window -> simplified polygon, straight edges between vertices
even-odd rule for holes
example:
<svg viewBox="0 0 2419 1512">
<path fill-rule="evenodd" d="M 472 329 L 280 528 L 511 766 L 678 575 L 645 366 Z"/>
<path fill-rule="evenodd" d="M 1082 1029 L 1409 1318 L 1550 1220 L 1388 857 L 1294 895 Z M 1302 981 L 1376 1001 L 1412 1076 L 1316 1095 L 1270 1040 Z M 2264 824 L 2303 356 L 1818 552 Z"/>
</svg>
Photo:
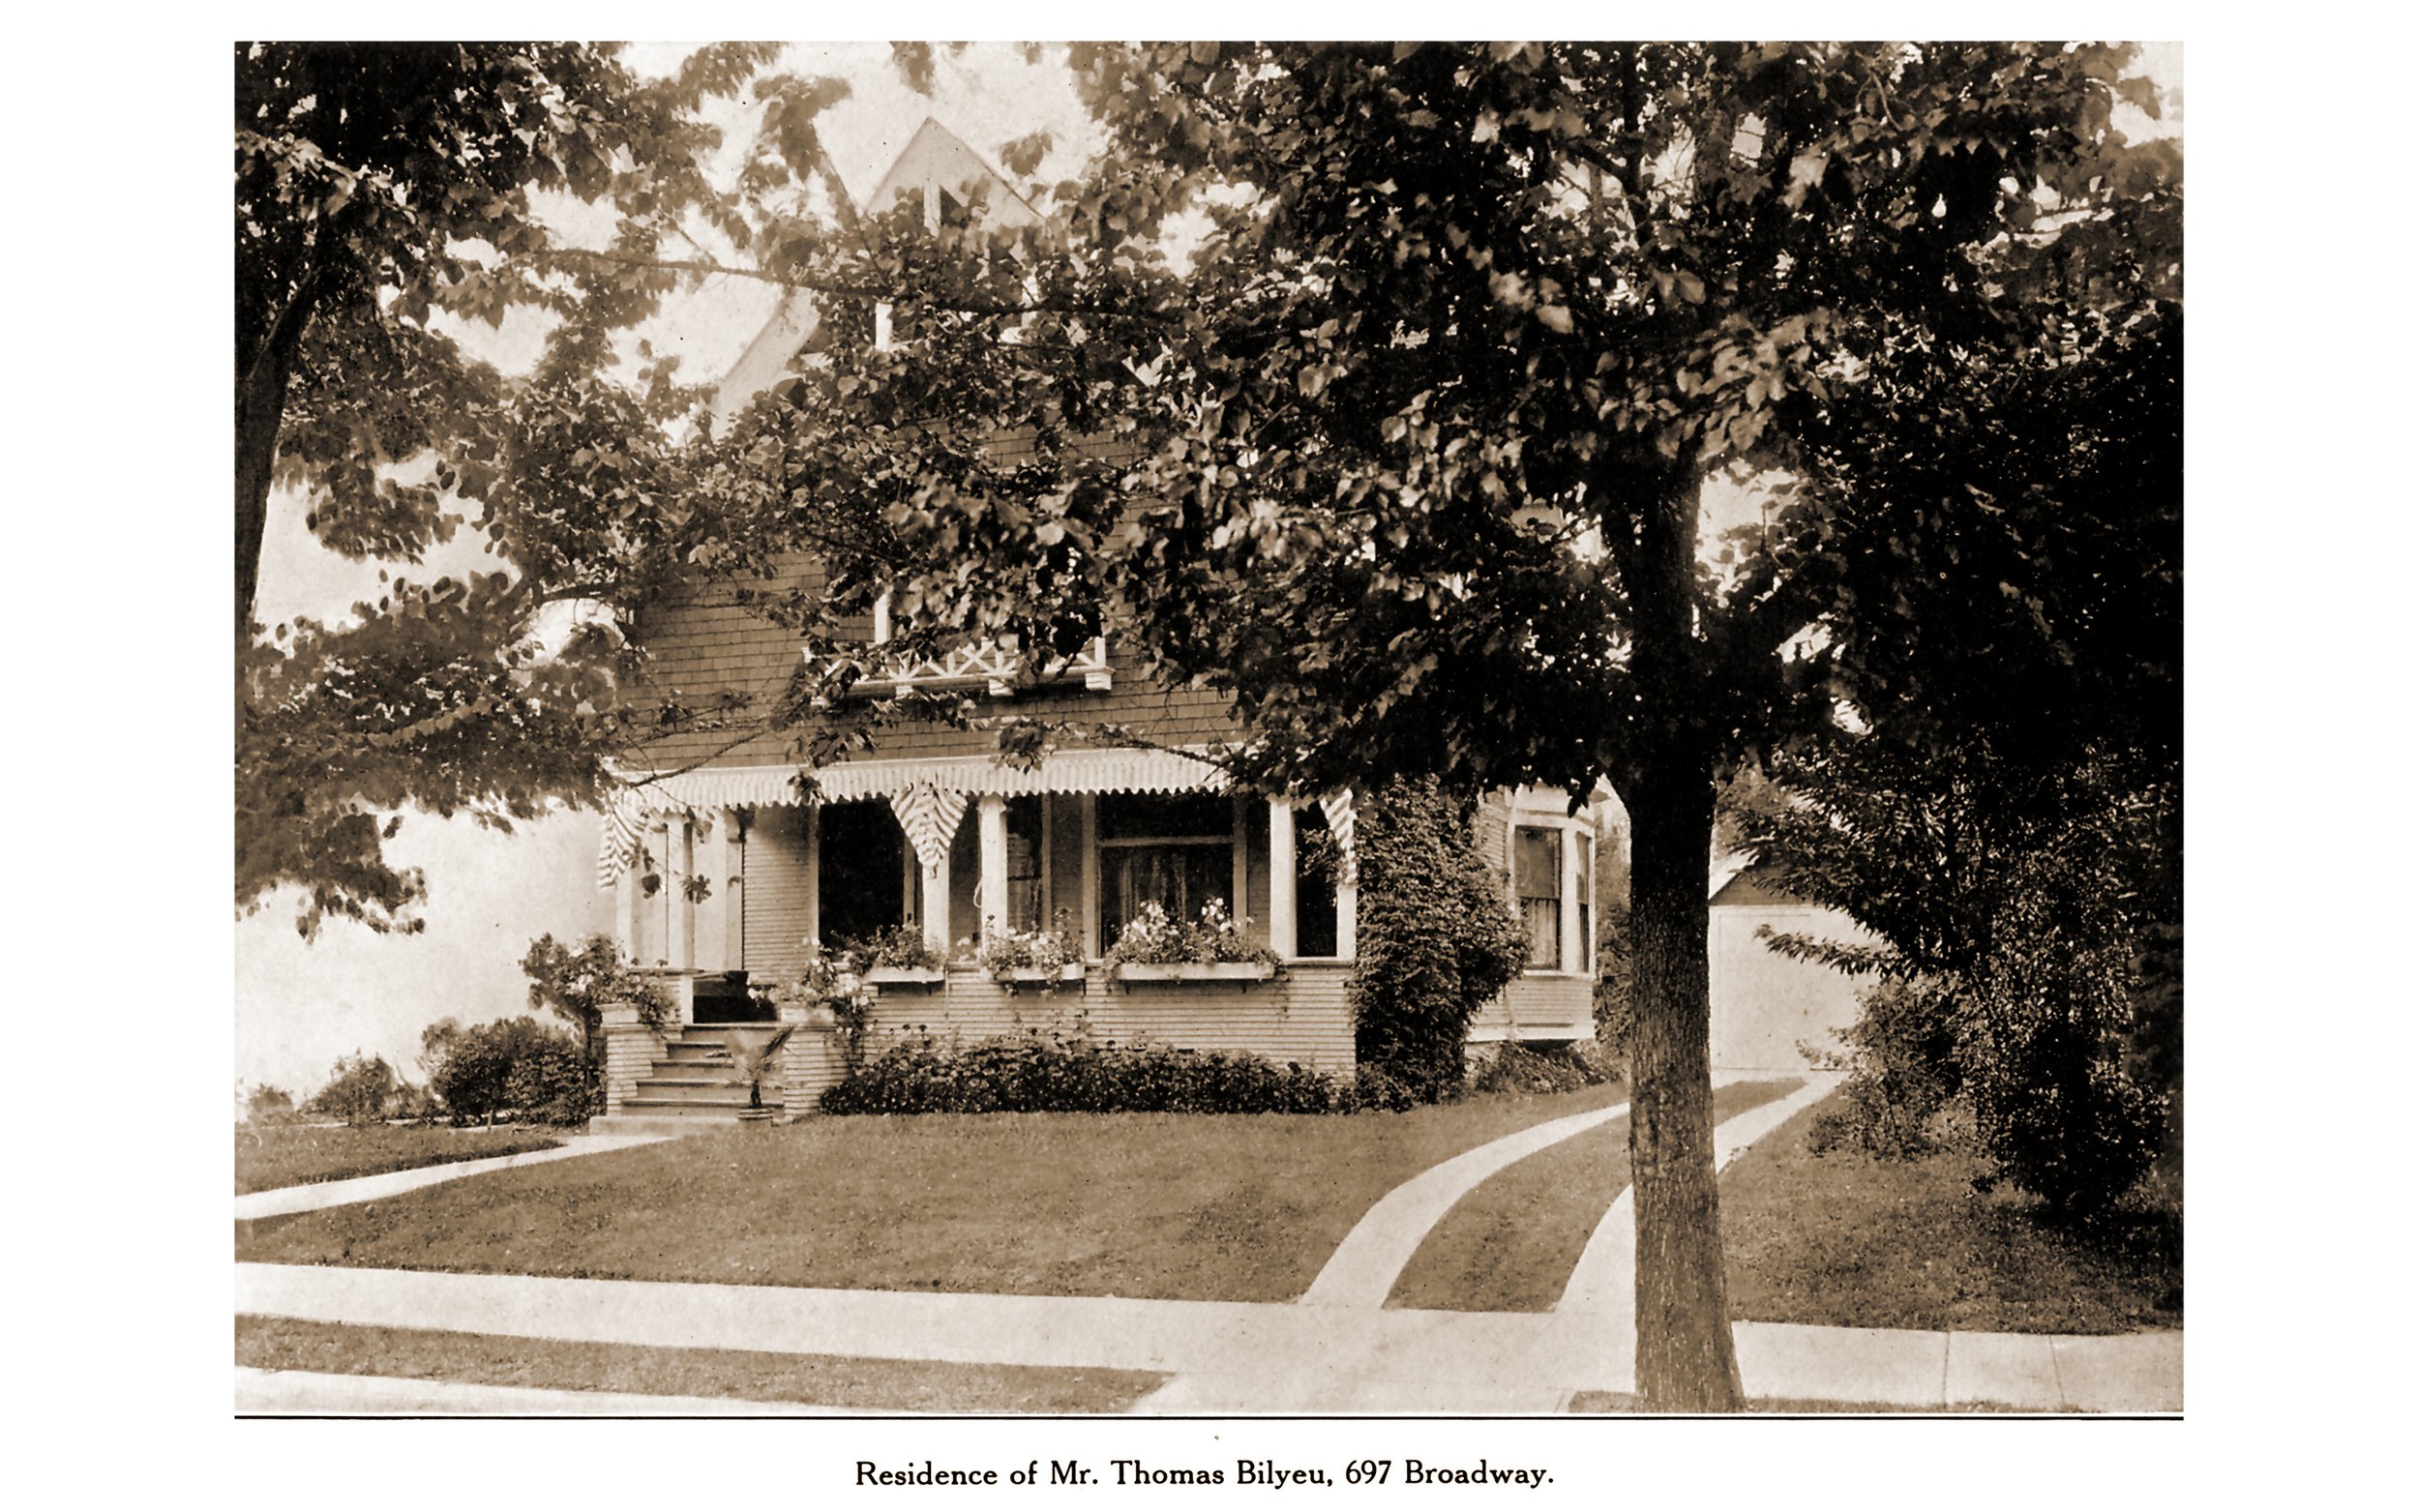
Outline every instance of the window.
<svg viewBox="0 0 2419 1512">
<path fill-rule="evenodd" d="M 1562 890 L 1563 835 L 1560 829 L 1519 827 L 1514 830 L 1513 860 L 1513 892 L 1522 926 L 1529 940 L 1529 968 L 1549 970 L 1561 968 L 1563 904 Z"/>
<path fill-rule="evenodd" d="M 1234 814 L 1232 800 L 1221 795 L 1169 794 L 1104 795 L 1099 804 L 1101 900 L 1104 941 L 1111 944 L 1147 903 L 1157 902 L 1172 920 L 1196 921 L 1203 907 L 1214 898 L 1234 908 Z"/>
</svg>

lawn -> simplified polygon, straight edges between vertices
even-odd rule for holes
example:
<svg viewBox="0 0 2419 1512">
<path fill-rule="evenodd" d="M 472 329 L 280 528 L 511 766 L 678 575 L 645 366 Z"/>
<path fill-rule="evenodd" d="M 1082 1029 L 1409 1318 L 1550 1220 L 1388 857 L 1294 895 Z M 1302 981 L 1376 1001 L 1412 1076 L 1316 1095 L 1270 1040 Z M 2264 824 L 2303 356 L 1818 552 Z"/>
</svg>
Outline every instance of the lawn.
<svg viewBox="0 0 2419 1512">
<path fill-rule="evenodd" d="M 564 1142 L 561 1131 L 508 1128 L 487 1129 L 410 1125 L 367 1127 L 237 1124 L 235 1131 L 235 1185 L 236 1195 L 554 1147 Z"/>
<path fill-rule="evenodd" d="M 797 1124 L 718 1133 L 433 1187 L 375 1203 L 306 1214 L 237 1241 L 242 1260 L 808 1287 L 1253 1301 L 1288 1301 L 1303 1291 L 1353 1224 L 1390 1188 L 1447 1158 L 1520 1128 L 1624 1099 L 1622 1087 L 1601 1086 L 1547 1097 L 1488 1096 L 1403 1112 L 1333 1116 L 1065 1113 L 813 1118 Z"/>
<path fill-rule="evenodd" d="M 1626 1115 L 1517 1162 L 1466 1195 L 1430 1232 L 1397 1280 L 1387 1306 L 1480 1311 L 1542 1312 L 1556 1305 L 1589 1239 L 1619 1193 L 1629 1184 L 1628 1123 Z M 1783 1080 L 1727 1084 L 1715 1090 L 1714 1116 L 1717 1122 L 1793 1091 L 1800 1082 Z"/>
<path fill-rule="evenodd" d="M 1123 1413 L 1167 1378 L 1156 1374 L 1098 1369 L 1022 1367 L 563 1342 L 444 1331 L 364 1327 L 239 1315 L 235 1322 L 236 1364 L 259 1369 L 310 1371 L 521 1387 L 797 1403 L 876 1412 Z"/>
<path fill-rule="evenodd" d="M 1889 1162 L 1842 1150 L 1817 1158 L 1805 1141 L 1819 1104 L 1754 1145 L 1724 1174 L 1721 1202 L 1732 1316 L 1744 1319 L 1894 1328 L 2102 1334 L 2182 1326 L 2182 1227 L 2180 1195 L 2170 1185 L 2135 1199 L 2109 1221 L 2090 1231 L 2065 1231 L 2039 1224 L 2032 1200 L 2008 1188 L 1981 1197 L 1971 1187 L 1979 1166 L 1967 1156 L 1949 1152 L 1911 1162 Z"/>
</svg>

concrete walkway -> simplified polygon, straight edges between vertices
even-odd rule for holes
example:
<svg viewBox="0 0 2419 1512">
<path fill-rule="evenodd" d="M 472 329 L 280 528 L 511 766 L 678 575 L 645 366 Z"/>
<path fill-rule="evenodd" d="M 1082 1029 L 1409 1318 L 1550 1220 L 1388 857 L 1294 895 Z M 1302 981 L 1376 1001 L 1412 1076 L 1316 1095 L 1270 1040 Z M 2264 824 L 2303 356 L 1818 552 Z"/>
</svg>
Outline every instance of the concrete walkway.
<svg viewBox="0 0 2419 1512">
<path fill-rule="evenodd" d="M 309 1184 L 243 1195 L 235 1198 L 234 1219 L 241 1222 L 374 1201 L 410 1191 L 477 1174 L 665 1141 L 669 1135 L 582 1135 L 570 1137 L 560 1147 L 441 1164 L 342 1180 Z"/>
<path fill-rule="evenodd" d="M 410 1379 L 237 1368 L 234 1408 L 239 1415 L 373 1416 L 759 1416 L 841 1415 L 844 1410 L 798 1403 L 540 1389 Z"/>
<path fill-rule="evenodd" d="M 850 1290 L 238 1264 L 235 1311 L 329 1322 L 631 1345 L 1051 1367 L 1094 1367 L 1166 1373 L 1176 1378 L 1136 1407 L 1138 1412 L 1546 1413 L 1562 1409 L 1577 1391 L 1632 1392 L 1634 1194 L 1625 1189 L 1596 1231 L 1554 1313 L 1515 1314 L 1387 1309 L 1382 1304 L 1419 1242 L 1460 1197 L 1515 1161 L 1623 1114 L 1624 1104 L 1537 1125 L 1454 1158 L 1389 1192 L 1356 1227 L 1299 1303 L 1241 1303 Z M 1841 1328 L 1734 1323 L 1743 1382 L 1751 1400 L 1810 1400 L 1934 1409 L 1983 1403 L 2034 1411 L 2180 1411 L 2182 1334 L 2075 1337 Z M 648 1408 L 607 1406 L 607 1395 L 257 1372 L 239 1376 L 239 1410 L 373 1412 L 811 1412 L 781 1404 L 635 1398 Z M 585 1137 L 558 1149 L 254 1196 L 315 1199 L 278 1212 L 364 1201 L 493 1169 L 655 1141 L 655 1137 Z M 1801 1090 L 1727 1120 L 1715 1129 L 1717 1168 L 1829 1092 L 1837 1079 L 1813 1076 Z"/>
<path fill-rule="evenodd" d="M 1063 1298 L 774 1288 L 238 1264 L 235 1311 L 328 1322 L 658 1347 L 1165 1372 L 1182 1378 L 1138 1407 L 1139 1411 L 1542 1413 L 1559 1410 L 1575 1391 L 1630 1392 L 1633 1339 L 1626 1318 L 1595 1314 L 1490 1314 L 1111 1298 Z M 1744 1383 L 1753 1399 L 1812 1399 L 1940 1408 L 1982 1400 L 2029 1410 L 2173 1411 L 2181 1405 L 2181 1334 L 2048 1339 L 2045 1337 L 1735 1324 Z"/>
<path fill-rule="evenodd" d="M 1634 1309 L 1635 1188 L 1622 1190 L 1593 1234 L 1570 1277 L 1556 1310 L 1618 1315 L 1626 1318 Z M 1714 1131 L 1716 1170 L 1721 1170 L 1745 1149 L 1830 1093 L 1841 1080 L 1838 1074 L 1807 1074 L 1805 1085 L 1791 1094 L 1749 1110 L 1718 1124 Z"/>
</svg>

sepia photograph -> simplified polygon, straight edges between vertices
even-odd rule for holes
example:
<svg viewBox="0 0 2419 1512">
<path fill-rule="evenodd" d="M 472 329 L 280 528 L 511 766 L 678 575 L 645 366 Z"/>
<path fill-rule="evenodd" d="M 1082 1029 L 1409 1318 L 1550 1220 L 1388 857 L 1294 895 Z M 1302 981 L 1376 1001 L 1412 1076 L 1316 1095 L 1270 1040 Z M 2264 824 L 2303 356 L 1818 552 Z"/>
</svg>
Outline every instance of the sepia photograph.
<svg viewBox="0 0 2419 1512">
<path fill-rule="evenodd" d="M 1496 1418 L 2178 1417 L 2184 1413 L 2184 44 L 2148 42 L 234 43 L 234 1415 L 241 1418 Z M 970 1487 L 1538 1490 L 1572 1469 L 1481 1438 L 1295 1435 L 1284 1454 L 830 1449 L 813 1494 Z"/>
</svg>

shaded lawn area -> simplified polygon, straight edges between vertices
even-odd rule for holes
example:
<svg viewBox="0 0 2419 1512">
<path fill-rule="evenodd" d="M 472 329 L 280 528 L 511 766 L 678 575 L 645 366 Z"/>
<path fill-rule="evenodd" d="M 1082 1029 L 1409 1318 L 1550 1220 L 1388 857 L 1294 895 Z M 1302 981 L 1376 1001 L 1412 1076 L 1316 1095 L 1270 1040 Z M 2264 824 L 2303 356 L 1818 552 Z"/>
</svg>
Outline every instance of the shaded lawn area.
<svg viewBox="0 0 2419 1512">
<path fill-rule="evenodd" d="M 439 1185 L 374 1203 L 306 1213 L 237 1241 L 241 1260 L 802 1287 L 1264 1301 L 1298 1297 L 1356 1221 L 1394 1185 L 1448 1157 L 1526 1126 L 1623 1100 L 1620 1086 L 1598 1086 L 1548 1097 L 1491 1096 L 1403 1112 L 1341 1116 L 1056 1113 L 813 1118 L 797 1124 L 722 1132 Z"/>
<path fill-rule="evenodd" d="M 1429 1233 L 1398 1279 L 1387 1301 L 1388 1307 L 1540 1313 L 1554 1308 L 1596 1228 L 1629 1180 L 1628 1120 L 1626 1115 L 1518 1161 L 1467 1194 Z M 1801 1082 L 1784 1080 L 1731 1083 L 1714 1090 L 1714 1116 L 1716 1123 L 1796 1090 Z"/>
<path fill-rule="evenodd" d="M 2007 1187 L 1983 1197 L 1970 1188 L 1980 1164 L 1957 1152 L 1896 1163 L 1843 1150 L 1816 1157 L 1805 1145 L 1818 1104 L 1745 1152 L 1723 1176 L 1721 1208 L 1732 1316 L 1744 1319 L 1893 1328 L 2101 1334 L 2183 1326 L 2181 1192 L 2172 1186 L 2137 1194 L 2111 1219 L 2092 1231 L 2065 1231 L 2039 1224 L 2035 1200 Z"/>
<path fill-rule="evenodd" d="M 237 1366 L 523 1387 L 797 1403 L 868 1411 L 985 1413 L 1112 1413 L 1124 1411 L 1167 1379 L 1159 1374 L 1100 1369 L 986 1365 L 566 1342 L 445 1331 L 355 1326 L 239 1315 L 235 1327 Z"/>
<path fill-rule="evenodd" d="M 561 1131 L 516 1128 L 484 1129 L 422 1126 L 318 1127 L 237 1125 L 235 1132 L 235 1185 L 236 1195 L 555 1147 L 564 1142 Z"/>
</svg>

